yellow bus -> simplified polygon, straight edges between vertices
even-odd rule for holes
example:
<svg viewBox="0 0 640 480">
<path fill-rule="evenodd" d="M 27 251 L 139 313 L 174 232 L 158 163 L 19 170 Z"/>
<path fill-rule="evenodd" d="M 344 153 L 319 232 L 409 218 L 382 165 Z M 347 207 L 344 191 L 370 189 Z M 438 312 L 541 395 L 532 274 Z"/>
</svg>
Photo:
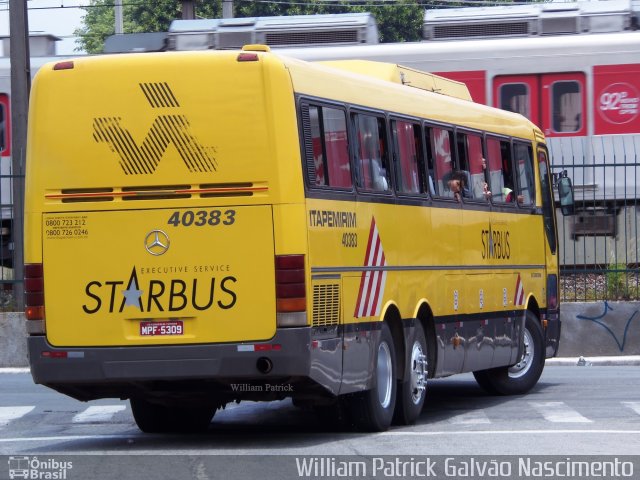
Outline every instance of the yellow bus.
<svg viewBox="0 0 640 480">
<path fill-rule="evenodd" d="M 129 399 L 137 425 L 145 432 L 206 430 L 216 410 L 233 401 L 285 399 L 367 431 L 385 430 L 391 423 L 410 424 L 419 417 L 432 378 L 473 371 L 481 387 L 498 394 L 524 393 L 536 385 L 546 359 L 556 354 L 560 332 L 556 225 L 547 151 L 541 131 L 523 117 L 470 102 L 465 85 L 395 65 L 366 62 L 309 63 L 279 56 L 265 46 L 247 46 L 241 51 L 211 51 L 90 57 L 49 64 L 38 71 L 31 95 L 26 179 L 25 256 L 26 323 L 33 380 L 82 401 L 110 397 Z"/>
</svg>

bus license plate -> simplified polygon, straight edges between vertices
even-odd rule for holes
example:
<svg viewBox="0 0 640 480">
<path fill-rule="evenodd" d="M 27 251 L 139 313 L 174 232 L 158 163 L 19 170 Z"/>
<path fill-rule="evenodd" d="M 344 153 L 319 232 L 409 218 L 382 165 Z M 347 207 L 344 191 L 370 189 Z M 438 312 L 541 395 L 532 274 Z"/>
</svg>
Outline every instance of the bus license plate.
<svg viewBox="0 0 640 480">
<path fill-rule="evenodd" d="M 150 322 L 140 322 L 140 336 L 160 336 L 183 335 L 184 331 L 183 322 L 179 321 Z"/>
</svg>

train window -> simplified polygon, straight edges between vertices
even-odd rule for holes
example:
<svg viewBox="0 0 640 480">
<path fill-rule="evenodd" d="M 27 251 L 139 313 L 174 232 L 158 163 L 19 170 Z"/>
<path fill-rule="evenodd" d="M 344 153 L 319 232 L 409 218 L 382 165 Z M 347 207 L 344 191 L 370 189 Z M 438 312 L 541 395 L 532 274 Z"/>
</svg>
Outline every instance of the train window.
<svg viewBox="0 0 640 480">
<path fill-rule="evenodd" d="M 582 129 L 582 123 L 583 111 L 580 87 L 580 83 L 576 81 L 558 81 L 551 84 L 552 120 L 552 124 L 554 132 L 576 132 Z"/>
<path fill-rule="evenodd" d="M 365 114 L 355 113 L 353 117 L 356 135 L 357 147 L 358 179 L 358 186 L 365 190 L 384 192 L 390 190 L 390 185 L 387 142 L 385 132 L 385 122 L 383 118 Z"/>
<path fill-rule="evenodd" d="M 395 120 L 391 122 L 394 147 L 394 163 L 396 178 L 396 183 L 397 191 L 401 193 L 417 194 L 424 192 L 420 176 L 420 171 L 423 171 L 423 161 L 422 148 L 419 125 L 404 121 L 397 121 Z"/>
<path fill-rule="evenodd" d="M 535 199 L 535 188 L 533 168 L 533 164 L 532 149 L 531 145 L 514 142 L 514 156 L 516 164 L 519 190 L 518 191 L 518 203 L 522 205 L 532 205 Z"/>
<path fill-rule="evenodd" d="M 453 158 L 452 154 L 453 150 L 452 145 L 452 132 L 446 129 L 437 127 L 432 127 L 428 129 L 429 135 L 429 143 L 432 149 L 432 157 L 435 161 L 434 183 L 435 195 L 445 196 L 453 198 L 453 193 L 448 187 L 447 182 L 454 169 Z"/>
<path fill-rule="evenodd" d="M 352 184 L 348 150 L 346 120 L 345 112 L 340 109 L 316 106 L 309 106 L 309 112 L 314 165 L 315 169 L 315 179 L 313 183 L 316 186 L 325 186 L 343 188 L 351 188 Z"/>
<path fill-rule="evenodd" d="M 499 87 L 499 108 L 509 111 L 521 114 L 527 118 L 531 119 L 530 105 L 529 96 L 530 98 L 529 86 L 524 83 L 510 83 L 508 84 L 504 84 Z"/>
</svg>

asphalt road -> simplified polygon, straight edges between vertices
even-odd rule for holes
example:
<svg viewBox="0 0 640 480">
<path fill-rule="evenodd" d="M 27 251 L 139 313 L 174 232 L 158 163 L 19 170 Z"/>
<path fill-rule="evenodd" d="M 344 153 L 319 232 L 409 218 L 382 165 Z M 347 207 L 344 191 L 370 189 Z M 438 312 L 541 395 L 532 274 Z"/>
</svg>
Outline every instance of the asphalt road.
<svg viewBox="0 0 640 480">
<path fill-rule="evenodd" d="M 328 430 L 311 412 L 296 408 L 288 401 L 231 405 L 216 414 L 207 434 L 192 436 L 147 435 L 139 431 L 134 422 L 127 402 L 111 399 L 82 403 L 32 383 L 28 373 L 0 373 L 0 455 L 35 454 L 161 454 L 207 455 L 218 454 L 243 455 L 249 454 L 308 455 L 450 455 L 637 455 L 640 451 L 640 367 L 574 367 L 548 366 L 535 389 L 525 396 L 495 397 L 485 394 L 469 374 L 429 382 L 427 404 L 418 422 L 411 427 L 395 427 L 378 435 Z"/>
</svg>

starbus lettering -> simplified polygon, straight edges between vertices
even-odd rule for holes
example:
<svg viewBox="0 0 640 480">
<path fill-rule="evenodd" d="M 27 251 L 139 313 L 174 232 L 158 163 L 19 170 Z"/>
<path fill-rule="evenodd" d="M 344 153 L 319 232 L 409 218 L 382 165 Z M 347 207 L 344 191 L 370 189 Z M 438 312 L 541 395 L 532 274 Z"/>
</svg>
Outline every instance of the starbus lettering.
<svg viewBox="0 0 640 480">
<path fill-rule="evenodd" d="M 81 307 L 86 314 L 93 314 L 106 310 L 110 313 L 121 313 L 128 307 L 133 307 L 142 312 L 178 312 L 190 307 L 201 312 L 216 307 L 224 310 L 233 308 L 237 301 L 237 295 L 235 289 L 237 279 L 233 276 L 228 275 L 221 278 L 211 277 L 207 279 L 197 278 L 186 280 L 179 279 L 163 280 L 149 278 L 140 283 L 135 266 L 127 281 L 118 280 L 92 281 L 88 282 L 85 288 L 85 293 L 89 300 Z"/>
<path fill-rule="evenodd" d="M 506 230 L 493 229 L 490 225 L 488 230 L 483 229 L 481 232 L 482 254 L 482 259 L 510 259 L 510 232 Z"/>
</svg>

